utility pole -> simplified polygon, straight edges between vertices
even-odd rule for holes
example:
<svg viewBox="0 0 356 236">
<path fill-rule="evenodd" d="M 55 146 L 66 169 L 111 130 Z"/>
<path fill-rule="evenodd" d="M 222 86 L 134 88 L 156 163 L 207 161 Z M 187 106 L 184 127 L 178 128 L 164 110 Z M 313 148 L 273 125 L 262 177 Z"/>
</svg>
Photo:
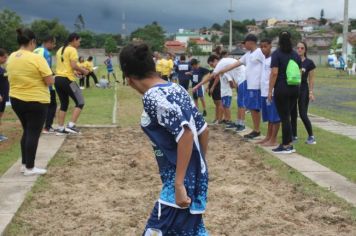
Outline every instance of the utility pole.
<svg viewBox="0 0 356 236">
<path fill-rule="evenodd" d="M 347 54 L 348 36 L 348 31 L 349 19 L 348 14 L 349 6 L 349 2 L 348 0 L 344 0 L 344 14 L 343 31 L 343 49 L 342 47 L 343 53 L 343 57 L 346 63 L 347 63 Z"/>
<path fill-rule="evenodd" d="M 230 8 L 228 12 L 230 13 L 230 24 L 229 39 L 229 50 L 231 53 L 232 49 L 232 25 L 233 11 L 234 13 L 232 6 L 232 0 L 230 0 Z"/>
</svg>

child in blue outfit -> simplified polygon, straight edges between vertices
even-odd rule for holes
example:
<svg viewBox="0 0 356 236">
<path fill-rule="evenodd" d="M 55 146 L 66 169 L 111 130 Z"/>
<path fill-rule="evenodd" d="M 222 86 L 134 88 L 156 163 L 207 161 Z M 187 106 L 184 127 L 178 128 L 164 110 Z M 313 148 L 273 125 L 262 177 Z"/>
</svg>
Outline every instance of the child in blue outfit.
<svg viewBox="0 0 356 236">
<path fill-rule="evenodd" d="M 123 49 L 120 55 L 120 62 L 122 70 L 130 86 L 143 95 L 143 105 L 144 109 L 141 119 L 141 126 L 143 130 L 151 140 L 158 165 L 163 186 L 159 198 L 154 207 L 143 234 L 147 236 L 154 235 L 189 235 L 193 236 L 208 235 L 203 222 L 202 215 L 205 211 L 207 199 L 208 179 L 208 172 L 205 157 L 207 148 L 208 134 L 207 124 L 194 104 L 187 91 L 179 85 L 165 81 L 157 75 L 151 52 L 146 44 L 130 44 Z"/>
</svg>

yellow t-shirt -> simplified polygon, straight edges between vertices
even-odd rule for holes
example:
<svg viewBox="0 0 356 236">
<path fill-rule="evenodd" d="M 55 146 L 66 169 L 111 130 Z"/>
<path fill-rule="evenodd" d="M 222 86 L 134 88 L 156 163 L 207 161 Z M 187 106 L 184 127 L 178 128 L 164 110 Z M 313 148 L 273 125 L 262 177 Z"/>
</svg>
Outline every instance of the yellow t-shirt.
<svg viewBox="0 0 356 236">
<path fill-rule="evenodd" d="M 25 50 L 19 50 L 12 53 L 9 58 L 7 64 L 7 69 L 8 77 L 10 84 L 10 96 L 26 102 L 38 102 L 46 104 L 50 102 L 49 90 L 43 79 L 45 77 L 52 76 L 52 71 L 48 65 L 47 61 L 41 56 L 32 52 Z"/>
<path fill-rule="evenodd" d="M 94 66 L 92 61 L 86 61 L 84 63 L 84 67 L 88 70 L 90 71 L 88 72 L 93 72 L 94 70 Z"/>
<path fill-rule="evenodd" d="M 173 68 L 173 63 L 171 64 L 167 59 L 163 58 L 163 59 L 158 60 L 156 66 L 156 71 L 160 73 L 162 73 L 160 74 L 164 76 L 168 76 L 170 75 Z"/>
<path fill-rule="evenodd" d="M 63 55 L 62 54 L 62 47 L 57 51 L 56 56 L 56 74 L 57 76 L 66 77 L 71 81 L 75 81 L 76 79 L 74 71 L 71 65 L 71 61 L 78 61 L 78 55 L 77 50 L 73 47 L 69 45 L 65 48 Z"/>
</svg>

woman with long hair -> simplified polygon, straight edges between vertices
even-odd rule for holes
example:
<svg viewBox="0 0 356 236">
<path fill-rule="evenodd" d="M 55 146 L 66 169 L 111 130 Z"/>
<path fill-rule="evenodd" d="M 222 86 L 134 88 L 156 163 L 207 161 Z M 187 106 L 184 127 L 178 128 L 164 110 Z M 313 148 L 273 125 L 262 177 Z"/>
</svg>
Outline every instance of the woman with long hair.
<svg viewBox="0 0 356 236">
<path fill-rule="evenodd" d="M 297 54 L 301 57 L 302 65 L 302 77 L 299 96 L 297 106 L 292 110 L 292 114 L 291 120 L 293 136 L 293 141 L 297 141 L 297 122 L 298 112 L 299 110 L 299 115 L 304 125 L 304 126 L 308 133 L 308 137 L 305 143 L 308 144 L 316 144 L 316 140 L 313 133 L 312 125 L 308 116 L 309 101 L 314 101 L 315 97 L 313 92 L 314 88 L 314 80 L 315 76 L 314 72 L 316 67 L 313 61 L 307 57 L 307 50 L 308 50 L 306 42 L 299 42 L 297 46 Z"/>
<path fill-rule="evenodd" d="M 272 70 L 268 95 L 269 102 L 272 102 L 273 91 L 274 93 L 276 107 L 280 117 L 282 125 L 282 143 L 277 148 L 273 149 L 273 153 L 279 153 L 288 154 L 296 151 L 292 144 L 292 136 L 291 113 L 295 106 L 296 106 L 299 94 L 299 85 L 291 84 L 287 75 L 287 70 L 290 64 L 296 63 L 300 70 L 301 68 L 301 60 L 298 54 L 293 49 L 292 45 L 291 34 L 286 31 L 282 31 L 279 36 L 279 48 L 272 54 L 271 65 Z"/>
<path fill-rule="evenodd" d="M 57 135 L 61 135 L 70 133 L 75 134 L 79 133 L 79 131 L 75 125 L 84 106 L 84 99 L 81 91 L 76 81 L 75 70 L 84 75 L 88 75 L 89 71 L 84 68 L 78 66 L 78 57 L 77 48 L 79 48 L 81 39 L 79 35 L 75 33 L 71 33 L 68 38 L 64 46 L 60 48 L 57 52 L 56 57 L 56 72 L 55 85 L 58 96 L 61 104 L 59 113 L 58 118 L 58 126 Z M 71 120 L 65 128 L 64 124 L 65 118 L 68 109 L 69 103 L 69 96 L 75 103 L 75 107 L 72 114 Z"/>
<path fill-rule="evenodd" d="M 35 159 L 40 135 L 45 122 L 48 108 L 50 101 L 50 94 L 48 89 L 53 83 L 52 71 L 47 62 L 43 57 L 32 52 L 36 47 L 36 36 L 30 29 L 17 29 L 17 41 L 20 47 L 19 49 L 11 54 L 8 60 L 7 69 L 10 86 L 10 99 L 12 107 L 19 119 L 23 129 L 23 134 L 21 140 L 21 144 L 22 166 L 21 171 L 25 176 L 45 174 L 47 170 L 35 167 Z"/>
</svg>

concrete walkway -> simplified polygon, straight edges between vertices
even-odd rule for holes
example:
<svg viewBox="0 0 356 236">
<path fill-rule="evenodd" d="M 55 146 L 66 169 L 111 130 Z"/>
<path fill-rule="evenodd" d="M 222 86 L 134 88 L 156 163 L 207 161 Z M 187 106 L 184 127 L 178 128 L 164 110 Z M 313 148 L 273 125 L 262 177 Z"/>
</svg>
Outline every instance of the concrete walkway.
<svg viewBox="0 0 356 236">
<path fill-rule="evenodd" d="M 22 204 L 27 194 L 31 189 L 38 177 L 39 176 L 31 176 L 27 177 L 23 176 L 20 172 L 21 160 L 18 160 L 4 175 L 0 177 L 0 235 L 3 235 L 4 231 L 9 223 L 10 223 L 15 214 Z M 41 136 L 37 152 L 36 161 L 36 166 L 40 167 L 45 168 L 52 157 L 56 154 L 58 150 L 61 146 L 65 138 L 64 136 L 46 135 Z"/>
<path fill-rule="evenodd" d="M 272 152 L 273 148 L 267 147 L 263 147 L 259 145 L 259 146 L 272 155 L 273 155 L 289 166 L 298 171 L 305 176 L 320 186 L 327 189 L 331 191 L 341 198 L 345 200 L 349 203 L 356 207 L 356 184 L 349 181 L 345 177 L 314 161 L 310 159 L 296 153 L 290 154 L 276 154 Z M 239 135 L 243 136 L 251 131 L 250 128 L 244 132 L 239 134 Z M 260 139 L 256 140 L 252 140 L 251 142 L 254 143 L 258 142 Z"/>
<path fill-rule="evenodd" d="M 356 140 L 356 126 L 354 126 L 346 124 L 336 121 L 310 114 L 309 113 L 309 117 L 311 121 L 312 125 L 330 132 L 337 134 L 343 135 L 355 140 Z"/>
</svg>

